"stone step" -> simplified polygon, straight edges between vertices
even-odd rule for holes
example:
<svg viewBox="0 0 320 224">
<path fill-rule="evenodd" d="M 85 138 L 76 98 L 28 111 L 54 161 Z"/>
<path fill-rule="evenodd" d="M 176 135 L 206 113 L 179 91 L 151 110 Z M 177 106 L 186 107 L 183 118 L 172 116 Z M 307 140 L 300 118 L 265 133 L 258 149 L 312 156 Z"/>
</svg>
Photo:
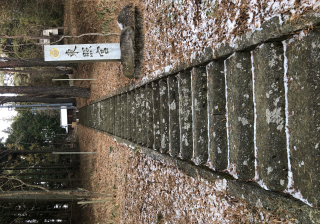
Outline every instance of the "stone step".
<svg viewBox="0 0 320 224">
<path fill-rule="evenodd" d="M 87 118 L 85 123 L 86 125 L 86 126 L 90 127 L 90 119 L 91 119 L 89 115 L 90 115 L 90 105 L 87 106 L 85 112 L 86 110 L 86 114 Z"/>
<path fill-rule="evenodd" d="M 122 137 L 123 126 L 122 121 L 123 120 L 122 113 L 122 99 L 121 95 L 118 95 L 117 102 L 118 107 L 117 111 L 118 111 L 117 113 L 119 125 L 118 136 Z"/>
<path fill-rule="evenodd" d="M 100 101 L 96 103 L 97 111 L 96 110 L 97 122 L 97 128 L 98 130 L 102 130 L 102 126 L 101 111 L 101 101 Z"/>
<path fill-rule="evenodd" d="M 136 108 L 136 134 L 135 132 L 136 138 L 136 143 L 141 144 L 141 140 L 142 140 L 141 136 L 142 126 L 141 107 L 141 97 L 140 92 L 141 94 L 141 88 L 139 88 L 135 90 Z"/>
<path fill-rule="evenodd" d="M 288 150 L 290 153 L 290 159 L 294 183 L 294 188 L 298 189 L 305 198 L 316 207 L 320 207 L 320 144 L 319 140 L 320 122 L 320 65 L 319 61 L 320 43 L 320 29 L 315 29 L 302 38 L 294 37 L 286 46 L 287 72 L 287 96 L 288 100 L 287 117 L 288 122 L 287 137 L 289 140 Z"/>
<path fill-rule="evenodd" d="M 90 119 L 91 119 L 89 115 L 90 115 L 90 105 L 87 106 L 85 112 L 86 110 L 86 114 L 87 118 L 85 123 L 86 125 L 86 126 L 90 127 L 89 123 L 90 125 Z"/>
<path fill-rule="evenodd" d="M 254 164 L 255 160 L 254 147 L 254 111 L 252 85 L 251 55 L 250 52 L 237 52 L 226 60 L 226 74 L 228 115 L 229 149 L 229 160 L 230 164 L 233 168 L 232 172 L 237 174 L 238 178 L 243 179 L 252 179 L 255 175 L 255 168 Z"/>
<path fill-rule="evenodd" d="M 146 103 L 145 101 L 146 109 L 146 130 L 147 142 L 146 146 L 149 148 L 154 148 L 154 134 L 153 125 L 154 127 L 153 120 L 153 91 L 152 86 L 151 84 L 147 84 L 145 87 L 145 97 Z"/>
<path fill-rule="evenodd" d="M 119 129 L 115 127 L 119 127 L 118 124 L 119 126 L 118 122 L 117 113 L 117 98 L 119 97 L 115 96 L 114 97 L 114 117 L 113 115 L 114 123 L 114 130 L 113 128 L 114 133 L 112 134 L 117 135 L 118 135 L 118 130 L 115 129 Z"/>
<path fill-rule="evenodd" d="M 140 89 L 140 93 L 141 111 L 140 115 L 141 119 L 141 144 L 144 146 L 148 145 L 147 144 L 147 134 L 146 117 L 146 99 L 145 90 L 145 86 L 142 86 Z"/>
<path fill-rule="evenodd" d="M 126 103 L 127 107 L 126 114 L 126 138 L 130 140 L 131 140 L 131 92 L 127 92 L 126 95 L 127 95 L 126 97 L 127 99 Z"/>
<path fill-rule="evenodd" d="M 97 108 L 95 104 L 91 104 L 91 125 L 92 127 L 96 127 L 97 125 L 97 120 L 96 113 L 97 115 L 96 111 L 97 113 Z"/>
<path fill-rule="evenodd" d="M 125 135 L 126 124 L 125 126 L 126 120 L 126 96 L 123 92 L 123 94 L 121 94 L 121 133 L 120 137 L 126 138 Z"/>
<path fill-rule="evenodd" d="M 285 105 L 284 70 L 283 44 L 280 42 L 276 42 L 272 43 L 267 43 L 258 48 L 253 52 L 254 82 L 254 90 L 256 107 L 256 129 L 257 171 L 260 178 L 270 190 L 279 191 L 283 191 L 287 187 L 288 181 L 288 163 L 286 143 L 285 122 Z"/>
<path fill-rule="evenodd" d="M 193 158 L 194 162 L 198 165 L 207 163 L 208 159 L 208 125 L 207 102 L 207 80 L 206 67 L 194 67 L 191 72 L 192 78 L 192 104 L 193 136 Z"/>
<path fill-rule="evenodd" d="M 110 101 L 109 101 L 110 99 L 109 98 L 100 102 L 100 109 L 101 121 L 100 130 L 105 132 L 109 132 L 110 134 L 109 125 L 109 105 L 108 105 Z"/>
<path fill-rule="evenodd" d="M 112 117 L 114 114 L 112 110 L 113 108 L 112 102 L 113 104 L 113 100 L 112 98 L 108 98 L 107 107 L 108 105 L 107 110 L 107 118 L 106 116 L 107 122 L 107 128 L 108 132 L 112 134 L 113 133 L 112 118 Z"/>
<path fill-rule="evenodd" d="M 154 145 L 154 149 L 159 150 L 160 150 L 161 144 L 160 124 L 160 95 L 159 82 L 157 81 L 153 82 L 152 81 L 153 97 L 153 119 Z"/>
<path fill-rule="evenodd" d="M 209 134 L 209 154 L 212 165 L 215 170 L 223 170 L 227 169 L 228 163 L 228 145 L 227 141 L 226 118 L 226 108 L 225 85 L 224 61 L 213 61 L 206 66 L 207 73 L 208 79 L 208 104 Z"/>
<path fill-rule="evenodd" d="M 191 81 L 191 72 L 185 72 L 183 73 L 179 73 L 178 79 L 179 93 L 179 106 L 180 140 L 180 155 L 181 159 L 185 160 L 189 160 L 192 158 L 193 154 L 193 142 L 192 135 L 193 137 L 192 126 L 192 104 Z"/>
<path fill-rule="evenodd" d="M 179 155 L 180 151 L 180 136 L 179 115 L 179 98 L 178 81 L 177 77 L 173 76 L 168 78 L 168 92 L 169 114 L 169 134 L 170 132 L 169 139 L 169 151 L 171 156 L 175 157 Z"/>
<path fill-rule="evenodd" d="M 111 97 L 110 100 L 110 126 L 111 124 L 110 131 L 111 129 L 110 133 L 112 134 L 115 134 L 115 103 L 116 105 L 115 97 Z"/>
<path fill-rule="evenodd" d="M 115 110 L 115 134 L 116 136 L 120 136 L 121 134 L 121 96 L 119 95 L 118 94 L 115 98 L 116 105 Z"/>
<path fill-rule="evenodd" d="M 94 105 L 92 104 L 90 104 L 89 109 L 89 119 L 90 117 L 89 121 L 89 125 L 90 127 L 94 127 L 94 119 L 95 121 L 94 112 Z"/>
<path fill-rule="evenodd" d="M 131 91 L 130 92 L 130 106 L 131 104 L 130 111 L 130 125 L 131 129 L 130 134 L 130 139 L 134 142 L 136 142 L 136 110 L 136 103 L 135 94 L 135 90 Z"/>
<path fill-rule="evenodd" d="M 161 143 L 160 150 L 161 153 L 167 153 L 169 150 L 169 114 L 168 95 L 168 90 L 167 79 L 162 79 L 159 81 L 160 99 L 160 139 Z"/>
</svg>

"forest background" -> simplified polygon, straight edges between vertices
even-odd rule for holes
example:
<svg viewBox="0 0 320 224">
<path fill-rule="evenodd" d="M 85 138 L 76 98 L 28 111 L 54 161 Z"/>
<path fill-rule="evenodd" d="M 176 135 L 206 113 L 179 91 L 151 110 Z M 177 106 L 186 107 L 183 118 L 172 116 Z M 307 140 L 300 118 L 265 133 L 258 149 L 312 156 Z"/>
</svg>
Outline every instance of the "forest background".
<svg viewBox="0 0 320 224">
<path fill-rule="evenodd" d="M 9 1 L 5 0 L 0 2 L 0 51 L 1 61 L 9 61 L 22 60 L 25 58 L 43 58 L 43 47 L 39 44 L 39 39 L 43 39 L 42 30 L 54 27 L 61 27 L 63 24 L 63 1 L 57 0 L 48 1 L 42 0 L 19 0 Z M 28 68 L 19 67 L 15 68 L 0 68 L 0 86 L 42 86 L 65 85 L 65 83 L 51 82 L 52 77 L 62 77 L 66 72 L 53 67 L 45 68 L 38 67 Z M 1 120 L 0 122 L 2 131 L 0 135 L 4 141 L 10 134 L 10 126 L 13 121 L 16 121 L 19 115 L 19 111 L 13 110 L 9 110 L 6 108 L 1 108 Z M 55 111 L 50 111 L 48 115 L 57 119 L 59 114 Z M 15 94 L 3 94 L 7 96 L 11 96 Z M 51 38 L 58 38 L 56 37 L 48 37 Z"/>
<path fill-rule="evenodd" d="M 49 221 L 62 223 L 70 218 L 70 204 L 68 200 L 60 203 L 50 201 L 53 194 L 66 193 L 79 178 L 74 178 L 74 171 L 77 167 L 75 158 L 68 155 L 53 155 L 51 151 L 70 150 L 71 146 L 65 140 L 67 136 L 64 128 L 60 127 L 60 110 L 43 110 L 33 111 L 25 108 L 13 109 L 9 112 L 7 108 L 1 108 L 1 127 L 5 133 L 0 135 L 0 187 L 1 191 L 0 216 L 1 223 L 22 223 L 36 220 L 40 223 Z M 64 0 L 2 0 L 0 4 L 0 83 L 1 93 L 6 93 L 5 88 L 10 86 L 17 87 L 58 87 L 69 86 L 68 82 L 52 82 L 52 78 L 65 78 L 74 71 L 69 67 L 44 64 L 43 55 L 43 46 L 38 43 L 47 38 L 52 42 L 57 40 L 61 36 L 42 36 L 43 30 L 62 27 L 64 15 Z M 26 94 L 18 91 L 14 94 L 1 94 L 0 101 L 3 106 L 34 104 L 31 100 L 23 102 L 11 102 L 13 96 L 21 96 L 41 99 L 60 99 L 64 96 L 42 92 Z M 46 193 L 35 202 L 34 196 L 42 193 Z M 66 199 L 69 195 L 64 195 L 62 201 Z M 56 193 L 50 191 L 54 189 Z M 30 196 L 30 200 L 26 199 Z"/>
</svg>

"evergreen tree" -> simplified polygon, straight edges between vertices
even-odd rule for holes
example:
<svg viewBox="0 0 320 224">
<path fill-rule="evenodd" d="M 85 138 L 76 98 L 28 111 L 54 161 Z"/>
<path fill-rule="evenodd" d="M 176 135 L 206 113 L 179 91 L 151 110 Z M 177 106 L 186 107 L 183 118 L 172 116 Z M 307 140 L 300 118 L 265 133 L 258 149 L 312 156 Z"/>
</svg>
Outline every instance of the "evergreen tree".
<svg viewBox="0 0 320 224">
<path fill-rule="evenodd" d="M 64 128 L 60 127 L 60 119 L 57 117 L 51 117 L 46 115 L 40 114 L 36 114 L 29 111 L 19 111 L 19 112 L 15 119 L 10 128 L 4 131 L 9 134 L 8 139 L 7 137 L 6 144 L 22 145 L 24 149 L 28 149 L 32 145 L 36 144 L 40 146 L 47 146 L 60 140 L 65 132 Z"/>
<path fill-rule="evenodd" d="M 16 0 L 14 1 L 4 0 L 0 2 L 0 33 L 2 46 L 3 50 L 7 52 L 10 57 L 42 57 L 41 48 L 40 46 L 31 45 L 15 47 L 11 46 L 14 45 L 29 43 L 35 43 L 38 41 L 41 31 L 42 30 L 49 27 L 56 27 L 61 26 L 63 22 L 61 18 L 63 18 L 63 6 L 62 1 L 56 0 Z M 21 37 L 26 35 L 26 38 Z"/>
</svg>

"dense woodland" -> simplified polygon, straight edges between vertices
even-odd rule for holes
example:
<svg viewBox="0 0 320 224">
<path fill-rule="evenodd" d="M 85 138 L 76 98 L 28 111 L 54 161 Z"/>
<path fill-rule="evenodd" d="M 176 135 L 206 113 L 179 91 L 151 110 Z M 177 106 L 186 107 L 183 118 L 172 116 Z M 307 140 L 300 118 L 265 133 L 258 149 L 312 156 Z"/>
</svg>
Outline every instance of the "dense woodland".
<svg viewBox="0 0 320 224">
<path fill-rule="evenodd" d="M 32 97 L 59 98 L 70 97 L 87 97 L 90 95 L 87 89 L 76 88 L 68 86 L 68 82 L 51 82 L 52 78 L 68 78 L 67 74 L 72 74 L 72 69 L 75 64 L 45 62 L 43 58 L 43 47 L 39 42 L 40 39 L 50 39 L 51 44 L 60 39 L 60 35 L 42 36 L 42 30 L 61 27 L 63 24 L 64 0 L 5 0 L 0 2 L 0 53 L 1 57 L 0 64 L 0 91 L 1 94 L 6 93 L 23 94 Z M 44 91 L 40 87 L 60 87 L 62 86 L 67 87 L 54 91 Z M 17 86 L 8 90 L 3 86 Z M 26 86 L 33 87 L 31 92 L 29 88 L 22 88 Z M 55 44 L 64 44 L 61 41 Z"/>
<path fill-rule="evenodd" d="M 0 149 L 0 223 L 70 223 L 71 217 L 71 210 L 73 202 L 87 198 L 90 193 L 75 188 L 79 182 L 75 174 L 78 164 L 77 157 L 68 155 L 53 155 L 52 151 L 79 151 L 75 148 L 70 148 L 69 143 L 65 141 L 66 137 L 65 129 L 60 127 L 60 119 L 57 113 L 35 112 L 21 109 L 13 120 L 11 127 L 5 131 L 10 135 L 5 141 L 1 138 Z M 0 93 L 16 93 L 15 97 L 1 96 L 0 101 L 3 105 L 17 104 L 52 103 L 70 102 L 74 103 L 77 96 L 88 97 L 90 93 L 88 89 L 74 88 L 69 86 L 67 82 L 52 82 L 51 78 L 66 78 L 72 73 L 74 65 L 48 63 L 43 61 L 43 48 L 39 43 L 39 39 L 49 39 L 52 43 L 58 37 L 42 37 L 42 30 L 50 28 L 63 26 L 63 0 L 1 0 L 0 6 Z"/>
<path fill-rule="evenodd" d="M 38 58 L 42 56 L 41 51 L 41 46 L 35 45 L 41 37 L 41 33 L 43 29 L 62 26 L 63 22 L 60 18 L 63 18 L 63 8 L 62 1 L 38 0 L 5 0 L 1 2 L 1 10 L 0 12 L 2 16 L 0 24 L 0 36 L 4 38 L 1 38 L 2 48 L 3 52 L 11 58 Z M 20 44 L 22 46 L 14 46 Z M 12 38 L 6 38 L 8 36 Z"/>
<path fill-rule="evenodd" d="M 1 55 L 11 61 L 16 61 L 23 58 L 43 58 L 42 48 L 40 45 L 36 45 L 41 37 L 42 30 L 52 27 L 57 27 L 62 26 L 63 22 L 60 18 L 63 18 L 63 1 L 27 0 L 15 0 L 11 1 L 5 0 L 0 2 L 0 14 L 1 18 L 0 23 L 0 31 Z M 30 84 L 36 85 L 39 78 L 42 74 L 31 73 L 30 69 L 25 72 L 21 72 L 25 69 L 19 68 L 18 72 L 2 70 L 1 72 L 1 81 L 3 84 L 11 80 L 17 85 L 23 85 Z M 48 73 L 48 69 L 45 70 L 43 74 Z M 49 69 L 50 73 L 53 73 L 51 69 Z M 32 69 L 35 71 L 39 69 Z"/>
</svg>

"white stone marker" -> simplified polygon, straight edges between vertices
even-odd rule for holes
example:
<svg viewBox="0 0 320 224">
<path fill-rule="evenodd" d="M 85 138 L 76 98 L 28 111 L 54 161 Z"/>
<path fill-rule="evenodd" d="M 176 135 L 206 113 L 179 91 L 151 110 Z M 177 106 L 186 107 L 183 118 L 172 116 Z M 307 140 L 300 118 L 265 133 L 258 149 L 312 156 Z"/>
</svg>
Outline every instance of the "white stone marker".
<svg viewBox="0 0 320 224">
<path fill-rule="evenodd" d="M 120 61 L 121 57 L 120 44 L 118 43 L 103 43 L 99 44 L 84 44 L 62 45 L 44 45 L 44 57 L 45 61 L 77 63 L 78 62 L 109 62 Z"/>
</svg>

